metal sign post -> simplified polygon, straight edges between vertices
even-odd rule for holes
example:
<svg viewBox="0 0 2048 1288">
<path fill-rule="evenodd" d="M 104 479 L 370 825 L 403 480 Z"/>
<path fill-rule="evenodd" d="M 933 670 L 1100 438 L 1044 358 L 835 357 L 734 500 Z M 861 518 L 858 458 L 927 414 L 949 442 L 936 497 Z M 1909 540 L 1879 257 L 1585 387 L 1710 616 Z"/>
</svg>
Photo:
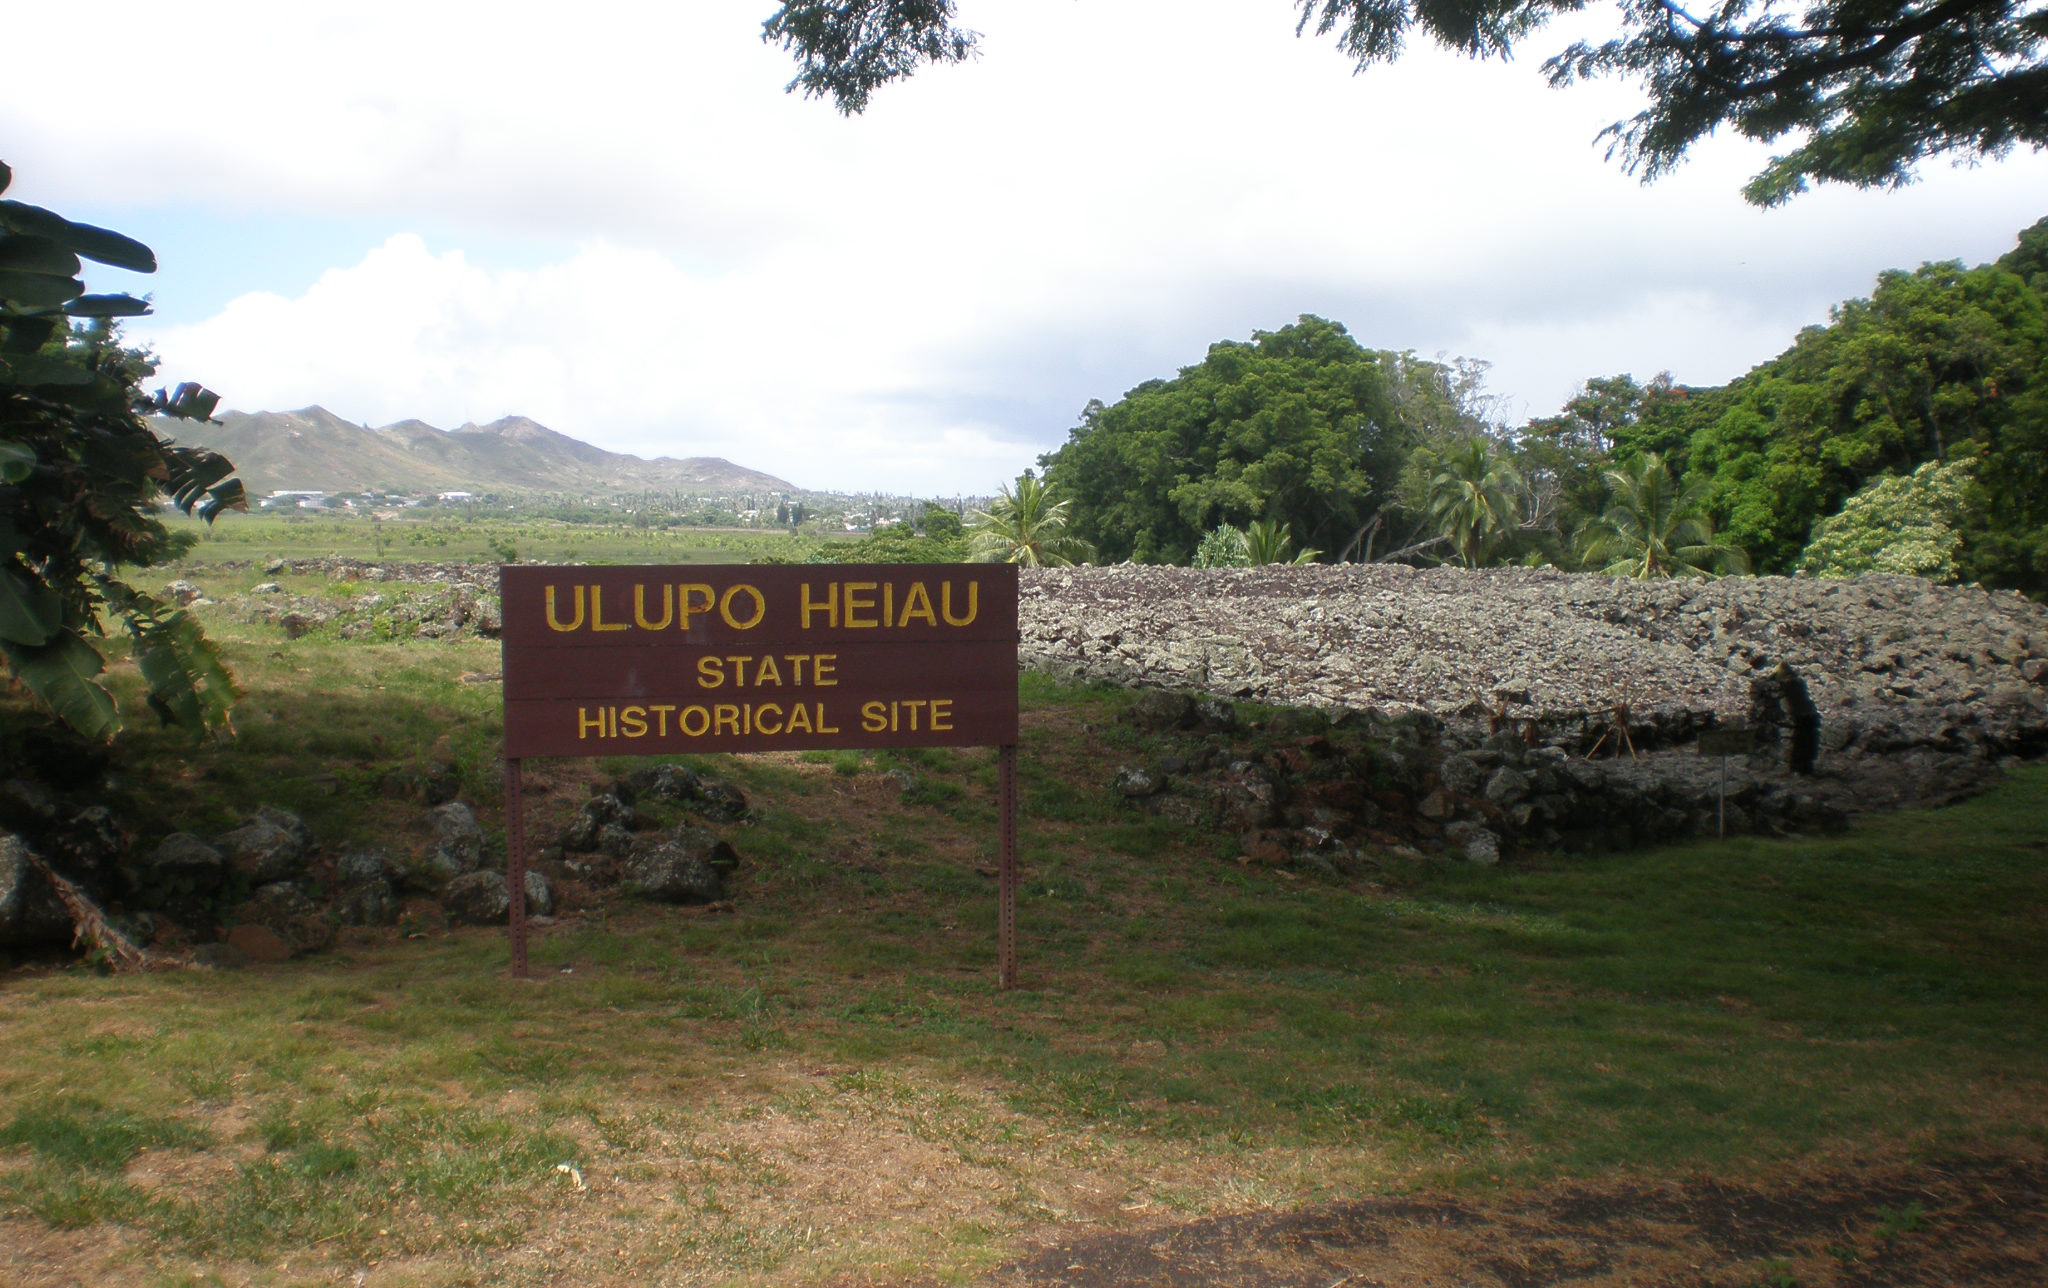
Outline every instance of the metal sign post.
<svg viewBox="0 0 2048 1288">
<path fill-rule="evenodd" d="M 528 977 L 527 952 L 528 935 L 525 900 L 527 858 L 525 838 L 521 760 L 508 757 L 505 761 L 505 780 L 509 917 L 513 977 L 523 979 Z"/>
<path fill-rule="evenodd" d="M 1754 748 L 1755 736 L 1753 729 L 1745 724 L 1703 731 L 1698 738 L 1698 749 L 1701 755 L 1712 755 L 1720 757 L 1720 783 L 1717 804 L 1717 839 L 1725 839 L 1725 808 L 1729 756 L 1750 754 Z"/>
<path fill-rule="evenodd" d="M 520 760 L 531 757 L 961 746 L 997 746 L 1001 764 L 999 954 L 1003 988 L 1015 987 L 1018 579 L 1015 565 L 501 566 L 508 863 L 515 975 L 525 975 L 525 843 Z"/>
</svg>

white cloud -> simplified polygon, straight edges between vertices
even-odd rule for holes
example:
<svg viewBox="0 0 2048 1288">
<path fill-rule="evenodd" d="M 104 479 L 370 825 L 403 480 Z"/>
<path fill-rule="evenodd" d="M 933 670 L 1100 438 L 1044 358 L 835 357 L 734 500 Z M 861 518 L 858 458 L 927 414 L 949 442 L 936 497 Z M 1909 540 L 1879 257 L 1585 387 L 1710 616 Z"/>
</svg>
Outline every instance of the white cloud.
<svg viewBox="0 0 2048 1288">
<path fill-rule="evenodd" d="M 1542 415 L 1586 376 L 1670 368 L 1684 381 L 1721 381 L 1780 349 L 1838 299 L 1867 292 L 1877 271 L 1933 258 L 1991 259 L 2039 214 L 2048 157 L 1946 171 L 1901 194 L 1821 192 L 1769 213 L 1742 205 L 1737 190 L 1764 150 L 1715 139 L 1673 177 L 1644 189 L 1600 157 L 1594 131 L 1634 108 L 1626 85 L 1547 91 L 1535 64 L 1570 33 L 1540 38 L 1521 62 L 1475 64 L 1425 48 L 1358 78 L 1328 41 L 1294 40 L 1288 7 L 1240 0 L 977 0 L 962 17 L 986 33 L 984 58 L 886 89 L 856 121 L 782 92 L 793 66 L 757 36 L 774 0 L 591 0 L 570 10 L 363 0 L 344 8 L 196 0 L 166 23 L 138 0 L 10 13 L 8 38 L 30 48 L 76 48 L 96 30 L 147 22 L 161 76 L 148 99 L 68 91 L 69 59 L 25 60 L 0 85 L 22 195 L 73 212 L 80 203 L 148 241 L 152 219 L 255 215 L 288 244 L 298 219 L 339 214 L 380 230 L 353 253 L 197 318 L 162 290 L 155 340 L 174 366 L 246 408 L 325 404 L 353 420 L 458 423 L 516 411 L 619 451 L 723 455 L 807 485 L 985 493 L 1058 442 L 1081 404 L 1199 360 L 1207 344 L 1317 312 L 1344 322 L 1367 345 L 1492 360 L 1497 390 Z M 485 247 L 523 246 L 515 265 Z"/>
<path fill-rule="evenodd" d="M 943 390 L 946 374 L 928 370 L 865 310 L 801 310 L 812 281 L 774 275 L 692 277 L 659 253 L 592 242 L 566 260 L 529 271 L 493 269 L 470 263 L 460 251 L 434 252 L 416 235 L 400 234 L 351 267 L 329 271 L 302 297 L 248 294 L 205 322 L 136 332 L 157 348 L 166 380 L 203 379 L 236 407 L 283 409 L 319 402 L 349 419 L 379 424 L 414 416 L 445 427 L 513 412 L 568 433 L 641 455 L 722 455 L 809 487 L 954 492 L 1017 472 L 1034 452 L 990 425 L 908 422 L 903 391 Z"/>
</svg>

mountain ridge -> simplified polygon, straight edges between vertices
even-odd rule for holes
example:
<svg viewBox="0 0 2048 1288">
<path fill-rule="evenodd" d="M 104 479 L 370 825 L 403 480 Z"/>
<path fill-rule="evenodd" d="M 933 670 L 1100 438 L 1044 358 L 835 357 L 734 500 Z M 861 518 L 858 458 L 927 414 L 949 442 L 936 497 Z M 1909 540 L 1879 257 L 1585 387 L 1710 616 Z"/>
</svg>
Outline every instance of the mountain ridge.
<svg viewBox="0 0 2048 1288">
<path fill-rule="evenodd" d="M 235 462 L 238 474 L 253 496 L 285 491 L 423 493 L 449 491 L 488 493 L 566 492 L 597 495 L 660 491 L 718 494 L 737 492 L 804 492 L 786 480 L 715 457 L 642 457 L 608 451 L 519 415 L 508 415 L 481 426 L 473 421 L 449 431 L 413 417 L 376 428 L 347 421 L 316 403 L 290 412 L 221 412 L 212 422 L 164 422 L 160 431 L 179 442 L 219 451 Z"/>
</svg>

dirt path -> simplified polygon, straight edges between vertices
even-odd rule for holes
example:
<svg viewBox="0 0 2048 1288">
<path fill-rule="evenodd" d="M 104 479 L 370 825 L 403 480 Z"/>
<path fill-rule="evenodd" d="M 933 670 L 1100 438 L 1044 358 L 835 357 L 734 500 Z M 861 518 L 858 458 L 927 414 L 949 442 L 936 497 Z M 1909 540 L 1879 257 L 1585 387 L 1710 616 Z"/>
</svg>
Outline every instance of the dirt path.
<svg viewBox="0 0 2048 1288">
<path fill-rule="evenodd" d="M 984 1288 L 1585 1288 L 1907 1288 L 2037 1288 L 2048 1283 L 2048 1161 L 2037 1157 L 1963 1160 L 1811 1175 L 1756 1188 L 1703 1179 L 1650 1186 L 1570 1186 L 1517 1199 L 1380 1198 L 1338 1203 L 1304 1211 L 1252 1213 L 1139 1232 L 1083 1236 L 1046 1247 L 984 1281 Z"/>
</svg>

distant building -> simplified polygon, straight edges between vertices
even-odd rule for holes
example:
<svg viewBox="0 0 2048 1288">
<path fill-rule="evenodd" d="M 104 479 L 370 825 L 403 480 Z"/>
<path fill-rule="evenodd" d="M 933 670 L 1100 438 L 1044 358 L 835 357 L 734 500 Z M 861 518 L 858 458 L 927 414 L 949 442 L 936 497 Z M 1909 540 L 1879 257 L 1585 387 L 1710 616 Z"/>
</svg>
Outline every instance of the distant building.
<svg viewBox="0 0 2048 1288">
<path fill-rule="evenodd" d="M 437 499 L 443 502 L 458 502 L 474 500 L 476 495 L 467 491 L 449 491 L 440 493 Z"/>
<path fill-rule="evenodd" d="M 258 503 L 261 509 L 282 508 L 318 508 L 324 503 L 327 495 L 324 491 L 300 490 L 280 490 L 272 493 Z"/>
</svg>

